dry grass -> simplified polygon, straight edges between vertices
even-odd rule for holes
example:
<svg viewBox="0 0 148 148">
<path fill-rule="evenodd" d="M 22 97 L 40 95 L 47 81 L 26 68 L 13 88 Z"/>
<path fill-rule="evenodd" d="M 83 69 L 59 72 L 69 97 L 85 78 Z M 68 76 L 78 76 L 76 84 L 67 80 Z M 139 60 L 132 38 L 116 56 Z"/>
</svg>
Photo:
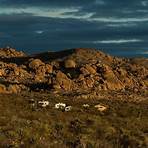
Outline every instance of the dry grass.
<svg viewBox="0 0 148 148">
<path fill-rule="evenodd" d="M 40 148 L 52 147 L 55 148 L 122 148 L 134 148 L 139 147 L 143 148 L 148 146 L 148 100 L 140 103 L 132 103 L 120 101 L 101 99 L 103 100 L 93 99 L 91 100 L 77 99 L 73 97 L 63 96 L 56 96 L 52 94 L 44 93 L 45 94 L 37 93 L 26 93 L 18 95 L 0 95 L 0 147 L 5 148 L 9 147 Z M 65 112 L 54 108 L 55 103 L 59 103 L 57 102 L 62 102 L 72 106 L 72 110 L 69 112 Z M 95 105 L 100 103 L 109 106 L 109 108 L 106 112 L 102 113 L 98 111 L 94 107 Z M 49 106 L 45 108 L 40 107 L 37 102 L 40 100 L 49 100 Z M 87 108 L 82 107 L 82 105 L 87 103 L 91 106 Z"/>
</svg>

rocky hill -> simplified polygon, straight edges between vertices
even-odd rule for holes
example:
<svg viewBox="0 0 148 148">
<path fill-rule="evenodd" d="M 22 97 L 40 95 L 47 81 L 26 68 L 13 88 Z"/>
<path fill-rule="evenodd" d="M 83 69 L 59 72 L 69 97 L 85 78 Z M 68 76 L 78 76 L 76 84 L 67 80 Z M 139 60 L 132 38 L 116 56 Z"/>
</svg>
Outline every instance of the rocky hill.
<svg viewBox="0 0 148 148">
<path fill-rule="evenodd" d="M 82 49 L 82 48 L 66 50 L 57 52 L 47 52 L 28 56 L 24 53 L 8 47 L 6 48 L 0 48 L 0 93 L 17 93 L 23 91 L 49 91 L 53 90 L 65 92 L 74 91 L 95 90 L 96 93 L 102 90 L 120 90 L 124 91 L 129 89 L 135 92 L 142 91 L 146 91 L 148 87 L 148 59 L 141 58 L 133 59 L 121 58 L 113 57 L 98 50 L 92 49 Z"/>
</svg>

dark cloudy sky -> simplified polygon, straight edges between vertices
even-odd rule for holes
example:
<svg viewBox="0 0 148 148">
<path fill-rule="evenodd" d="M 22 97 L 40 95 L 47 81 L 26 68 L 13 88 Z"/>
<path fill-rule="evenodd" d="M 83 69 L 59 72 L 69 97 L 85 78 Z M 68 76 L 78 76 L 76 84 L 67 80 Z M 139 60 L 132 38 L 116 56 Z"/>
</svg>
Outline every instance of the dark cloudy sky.
<svg viewBox="0 0 148 148">
<path fill-rule="evenodd" d="M 148 56 L 148 0 L 0 0 L 0 47 L 8 45 L 24 51 L 30 52 L 50 50 L 58 50 L 77 47 L 88 47 L 102 49 L 106 51 L 115 55 L 126 55 L 130 56 L 137 55 Z"/>
</svg>

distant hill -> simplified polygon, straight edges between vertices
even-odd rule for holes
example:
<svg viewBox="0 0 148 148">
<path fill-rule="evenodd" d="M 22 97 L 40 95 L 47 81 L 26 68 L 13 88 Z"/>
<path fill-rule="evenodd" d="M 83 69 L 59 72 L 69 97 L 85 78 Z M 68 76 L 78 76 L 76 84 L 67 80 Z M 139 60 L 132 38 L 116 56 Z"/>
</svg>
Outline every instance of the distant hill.
<svg viewBox="0 0 148 148">
<path fill-rule="evenodd" d="M 129 89 L 133 91 L 143 91 L 147 89 L 148 85 L 148 59 L 144 58 L 137 58 L 133 59 L 113 57 L 98 50 L 94 49 L 79 48 L 66 50 L 55 52 L 46 52 L 38 54 L 31 55 L 27 55 L 24 53 L 8 47 L 6 48 L 0 48 L 0 76 L 1 80 L 0 91 L 2 93 L 17 93 L 21 91 L 39 91 L 44 90 L 48 91 L 52 90 L 63 91 L 91 90 L 94 89 L 97 91 L 105 90 L 103 91 L 112 90 L 125 90 Z"/>
</svg>

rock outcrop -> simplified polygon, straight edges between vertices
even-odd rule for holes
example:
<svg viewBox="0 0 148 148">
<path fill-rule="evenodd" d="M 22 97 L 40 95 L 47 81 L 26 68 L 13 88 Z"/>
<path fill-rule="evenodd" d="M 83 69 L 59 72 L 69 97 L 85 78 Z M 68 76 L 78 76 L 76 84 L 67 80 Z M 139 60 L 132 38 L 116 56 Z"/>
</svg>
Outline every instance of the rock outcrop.
<svg viewBox="0 0 148 148">
<path fill-rule="evenodd" d="M 17 50 L 9 47 L 5 47 L 7 48 L 0 48 L 0 57 L 6 58 L 15 57 L 21 57 L 26 56 L 24 55 L 26 54 L 21 51 L 15 51 Z"/>
<path fill-rule="evenodd" d="M 0 48 L 0 93 L 16 93 L 20 92 L 24 90 L 39 90 L 49 90 L 65 91 L 84 90 L 94 89 L 98 91 L 103 90 L 123 90 L 130 89 L 134 91 L 145 90 L 148 88 L 148 60 L 142 58 L 142 64 L 140 64 L 140 59 L 130 59 L 113 57 L 102 52 L 98 50 L 92 49 L 81 49 L 83 48 L 69 50 L 65 51 L 55 52 L 47 52 L 46 57 L 37 55 L 33 56 L 27 56 L 23 53 L 10 48 Z M 20 61 L 17 61 L 18 57 Z"/>
<path fill-rule="evenodd" d="M 65 67 L 66 68 L 76 68 L 76 64 L 74 60 L 68 59 L 64 61 Z"/>
<path fill-rule="evenodd" d="M 31 59 L 31 61 L 29 63 L 29 68 L 35 70 L 39 68 L 41 66 L 45 64 L 39 59 Z"/>
<path fill-rule="evenodd" d="M 71 90 L 72 85 L 72 81 L 63 73 L 64 72 L 58 71 L 56 75 L 55 80 L 53 83 L 53 88 L 58 89 L 67 90 Z"/>
</svg>

